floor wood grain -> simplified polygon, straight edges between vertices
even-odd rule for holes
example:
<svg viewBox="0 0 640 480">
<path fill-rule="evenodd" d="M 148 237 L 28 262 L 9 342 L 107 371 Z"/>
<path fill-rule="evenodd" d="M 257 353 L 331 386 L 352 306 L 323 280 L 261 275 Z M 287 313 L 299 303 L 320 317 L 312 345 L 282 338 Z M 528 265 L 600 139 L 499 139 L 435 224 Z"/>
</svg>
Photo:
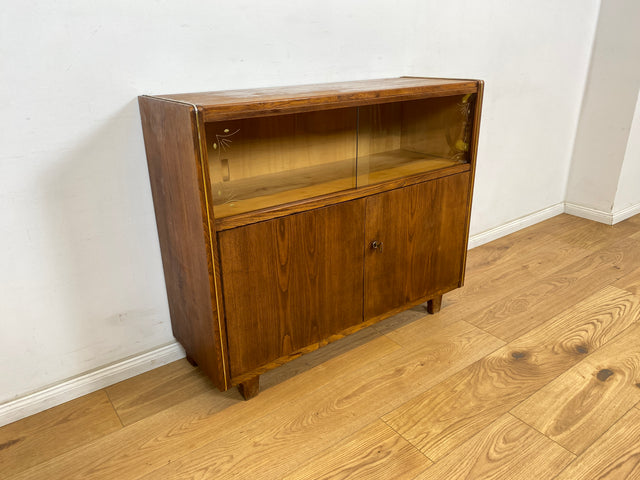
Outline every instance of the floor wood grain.
<svg viewBox="0 0 640 480">
<path fill-rule="evenodd" d="M 262 375 L 260 395 L 244 402 L 235 389 L 220 394 L 200 372 L 181 360 L 39 414 L 0 428 L 0 479 L 227 479 L 369 478 L 464 479 L 640 479 L 640 215 L 610 227 L 567 215 L 561 215 L 469 251 L 465 287 L 445 295 L 441 313 L 427 316 L 424 305 L 416 307 Z"/>
<path fill-rule="evenodd" d="M 336 378 L 338 371 L 347 374 L 361 367 L 358 359 L 364 358 L 371 363 L 399 349 L 398 345 L 385 337 L 381 337 L 322 364 L 315 368 L 262 392 L 259 396 L 260 402 L 243 402 L 235 388 L 222 394 L 214 389 L 133 424 L 122 430 L 92 443 L 82 445 L 74 451 L 60 456 L 53 461 L 45 462 L 23 472 L 15 478 L 36 479 L 74 479 L 139 478 L 196 449 L 235 429 L 239 429 L 282 407 L 282 399 L 294 399 L 299 396 L 301 391 L 311 392 Z M 219 408 L 221 397 L 228 402 L 223 411 Z"/>
<path fill-rule="evenodd" d="M 566 309 L 606 286 L 615 282 L 630 270 L 640 267 L 640 239 L 631 238 L 624 239 L 578 260 L 565 267 L 561 268 L 495 303 L 473 318 L 471 323 L 507 341 L 512 340 L 545 321 L 556 312 Z"/>
<path fill-rule="evenodd" d="M 382 417 L 388 424 L 411 442 L 431 459 L 437 461 L 462 442 L 482 429 L 582 359 L 589 352 L 595 350 L 620 333 L 637 320 L 638 298 L 614 287 L 608 287 L 590 298 L 457 373 L 423 394 L 415 396 L 412 400 Z"/>
<path fill-rule="evenodd" d="M 513 414 L 570 451 L 577 454 L 581 453 L 603 434 L 622 416 L 640 401 L 640 324 L 636 323 L 617 337 L 548 384 L 512 410 Z M 635 308 L 636 319 L 640 314 L 640 310 Z"/>
<path fill-rule="evenodd" d="M 616 282 L 612 285 L 625 290 L 636 295 L 640 295 L 640 268 L 630 272 L 622 277 Z"/>
<path fill-rule="evenodd" d="M 314 392 L 303 394 L 293 403 L 285 404 L 270 414 L 252 422 L 212 436 L 209 443 L 145 476 L 145 480 L 161 478 L 169 480 L 180 478 L 234 478 L 234 472 L 241 471 L 246 478 L 279 479 L 314 453 L 330 447 L 337 438 L 343 438 L 369 424 L 411 392 L 424 390 L 498 347 L 502 343 L 462 321 L 443 329 L 430 328 L 420 349 L 409 352 L 399 350 L 376 362 L 371 362 Z M 277 465 L 272 461 L 278 457 Z"/>
<path fill-rule="evenodd" d="M 632 409 L 609 430 L 592 445 L 584 454 L 579 457 L 557 477 L 557 480 L 574 480 L 578 479 L 601 480 L 607 480 L 636 479 L 640 478 L 640 410 Z"/>
<path fill-rule="evenodd" d="M 210 390 L 213 386 L 199 369 L 195 369 L 184 359 L 173 363 L 161 369 L 156 369 L 119 383 L 107 388 L 106 392 L 124 425 L 129 425 L 183 401 Z M 222 400 L 220 408 L 224 408 L 226 403 Z"/>
<path fill-rule="evenodd" d="M 414 480 L 508 479 L 513 480 L 529 480 L 539 478 L 551 478 L 560 472 L 576 457 L 548 438 L 506 413 L 487 427 L 452 451 L 433 467 L 426 470 Z"/>
<path fill-rule="evenodd" d="M 122 425 L 105 392 L 98 391 L 6 426 L 0 429 L 0 478 L 7 478 L 32 466 L 42 463 L 74 449 L 78 446 L 106 436 L 110 433 L 121 430 Z"/>
<path fill-rule="evenodd" d="M 377 479 L 384 480 L 388 478 L 388 473 L 393 471 L 393 478 L 398 480 L 407 479 L 412 479 L 432 463 L 403 438 L 381 421 L 378 420 L 314 457 L 302 467 L 287 475 L 283 480 L 300 480 Z"/>
</svg>

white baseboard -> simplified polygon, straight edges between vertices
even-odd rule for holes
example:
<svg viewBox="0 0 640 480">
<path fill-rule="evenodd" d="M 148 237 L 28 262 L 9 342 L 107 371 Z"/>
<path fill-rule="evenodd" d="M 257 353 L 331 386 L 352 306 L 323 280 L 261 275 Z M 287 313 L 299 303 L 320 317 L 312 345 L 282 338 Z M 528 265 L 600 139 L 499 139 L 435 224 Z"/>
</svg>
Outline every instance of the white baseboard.
<svg viewBox="0 0 640 480">
<path fill-rule="evenodd" d="M 613 220 L 612 224 L 615 224 L 633 216 L 640 214 L 640 204 L 636 204 L 622 210 L 613 213 Z"/>
<path fill-rule="evenodd" d="M 470 236 L 468 246 L 471 249 L 502 237 L 565 212 L 565 207 L 564 203 L 559 203 L 544 209 L 519 218 L 507 223 L 486 231 Z"/>
<path fill-rule="evenodd" d="M 572 215 L 587 219 L 597 221 L 609 225 L 613 225 L 633 216 L 640 213 L 640 204 L 633 205 L 617 212 L 607 212 L 567 202 L 565 205 L 565 212 Z"/>
<path fill-rule="evenodd" d="M 0 405 L 0 426 L 2 426 L 103 388 L 179 359 L 185 357 L 185 353 L 179 343 L 175 342 L 109 365 L 67 380 L 31 394 Z"/>
<path fill-rule="evenodd" d="M 613 225 L 613 213 L 607 212 L 576 204 L 565 202 L 565 213 L 587 219 L 595 221 L 609 225 Z"/>
<path fill-rule="evenodd" d="M 640 203 L 619 211 L 611 213 L 598 210 L 567 202 L 563 202 L 525 216 L 481 233 L 470 236 L 469 241 L 468 248 L 471 249 L 502 237 L 560 214 L 565 213 L 587 219 L 610 225 L 615 224 L 640 213 Z"/>
</svg>

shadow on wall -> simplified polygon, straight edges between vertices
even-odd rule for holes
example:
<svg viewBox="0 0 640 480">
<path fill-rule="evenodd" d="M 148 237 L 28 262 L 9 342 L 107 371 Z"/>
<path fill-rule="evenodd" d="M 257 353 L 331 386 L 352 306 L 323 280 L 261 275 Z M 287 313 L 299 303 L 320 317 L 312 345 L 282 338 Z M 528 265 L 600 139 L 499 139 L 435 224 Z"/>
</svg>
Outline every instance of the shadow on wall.
<svg viewBox="0 0 640 480">
<path fill-rule="evenodd" d="M 36 188 L 43 196 L 42 219 L 43 237 L 49 241 L 46 247 L 52 302 L 58 309 L 51 312 L 46 330 L 51 337 L 52 345 L 43 363 L 66 377 L 76 375 L 172 341 L 167 303 L 137 102 L 132 100 L 74 149 L 63 153 L 55 166 L 42 175 Z"/>
</svg>

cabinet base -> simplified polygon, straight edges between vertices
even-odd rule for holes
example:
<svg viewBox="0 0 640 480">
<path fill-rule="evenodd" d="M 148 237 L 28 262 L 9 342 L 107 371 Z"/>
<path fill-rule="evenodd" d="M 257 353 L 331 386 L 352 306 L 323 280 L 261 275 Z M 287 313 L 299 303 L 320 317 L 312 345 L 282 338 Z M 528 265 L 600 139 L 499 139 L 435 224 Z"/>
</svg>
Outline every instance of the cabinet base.
<svg viewBox="0 0 640 480">
<path fill-rule="evenodd" d="M 441 308 L 443 295 L 440 295 L 428 301 L 427 306 L 427 312 L 431 314 L 435 314 L 439 312 Z"/>
<path fill-rule="evenodd" d="M 239 384 L 238 385 L 238 390 L 245 400 L 248 400 L 256 396 L 259 392 L 259 380 L 260 376 L 257 376 Z"/>
</svg>

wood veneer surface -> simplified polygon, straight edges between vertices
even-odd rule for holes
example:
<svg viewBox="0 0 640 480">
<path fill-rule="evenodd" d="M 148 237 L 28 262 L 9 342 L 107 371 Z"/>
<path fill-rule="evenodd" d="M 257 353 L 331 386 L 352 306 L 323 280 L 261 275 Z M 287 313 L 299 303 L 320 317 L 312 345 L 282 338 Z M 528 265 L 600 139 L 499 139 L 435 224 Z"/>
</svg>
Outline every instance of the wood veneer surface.
<svg viewBox="0 0 640 480">
<path fill-rule="evenodd" d="M 180 94 L 160 95 L 156 97 L 169 100 L 183 102 L 197 106 L 201 111 L 206 122 L 234 118 L 245 118 L 272 114 L 291 113 L 322 109 L 364 105 L 402 100 L 411 98 L 472 93 L 478 90 L 478 80 L 461 80 L 409 77 L 395 78 L 280 87 L 275 87 Z"/>
</svg>

